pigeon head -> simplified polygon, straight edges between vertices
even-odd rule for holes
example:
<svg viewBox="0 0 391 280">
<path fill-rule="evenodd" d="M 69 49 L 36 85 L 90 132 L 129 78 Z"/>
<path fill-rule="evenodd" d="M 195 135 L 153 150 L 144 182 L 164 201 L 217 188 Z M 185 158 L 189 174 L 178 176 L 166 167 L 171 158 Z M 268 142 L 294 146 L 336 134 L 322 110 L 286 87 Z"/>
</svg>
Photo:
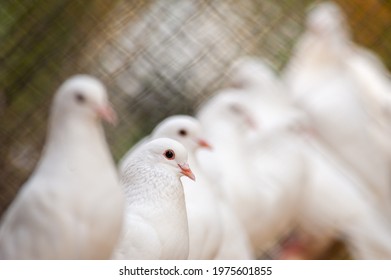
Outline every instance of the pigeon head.
<svg viewBox="0 0 391 280">
<path fill-rule="evenodd" d="M 167 118 L 160 123 L 156 127 L 151 134 L 152 138 L 167 137 L 175 140 L 181 143 L 188 151 L 193 152 L 197 149 L 202 147 L 211 149 L 211 147 L 205 139 L 204 141 L 202 129 L 200 122 L 196 119 L 190 116 L 182 115 L 176 115 Z"/>
<path fill-rule="evenodd" d="M 307 27 L 310 32 L 317 36 L 322 37 L 348 37 L 349 32 L 345 17 L 340 7 L 336 4 L 332 2 L 323 2 L 312 7 L 309 11 L 306 22 Z"/>
<path fill-rule="evenodd" d="M 53 109 L 55 114 L 60 115 L 67 115 L 80 116 L 89 119 L 102 119 L 112 124 L 116 123 L 117 119 L 116 115 L 109 103 L 105 86 L 97 79 L 88 75 L 77 75 L 70 78 L 63 83 L 58 90 L 55 97 Z"/>
<path fill-rule="evenodd" d="M 252 110 L 247 102 L 246 96 L 239 94 L 236 92 L 230 92 L 226 91 L 216 96 L 203 109 L 208 111 L 207 115 L 210 120 L 219 119 L 229 123 L 239 130 L 252 130 L 257 129 L 257 125 L 252 113 Z"/>
<path fill-rule="evenodd" d="M 229 77 L 230 75 L 230 80 L 228 85 L 237 88 L 245 89 L 254 86 L 259 86 L 261 87 L 269 84 L 275 81 L 276 75 L 266 61 L 263 60 L 256 57 L 241 57 L 233 63 L 231 67 L 228 72 Z"/>
<path fill-rule="evenodd" d="M 180 143 L 172 139 L 166 138 L 158 138 L 151 141 L 146 144 L 138 150 L 138 154 L 142 156 L 149 161 L 150 165 L 158 165 L 164 168 L 173 172 L 179 176 L 177 177 L 186 176 L 190 178 L 190 179 L 195 180 L 195 177 L 190 168 L 187 162 L 188 158 L 188 153 L 185 147 Z"/>
</svg>

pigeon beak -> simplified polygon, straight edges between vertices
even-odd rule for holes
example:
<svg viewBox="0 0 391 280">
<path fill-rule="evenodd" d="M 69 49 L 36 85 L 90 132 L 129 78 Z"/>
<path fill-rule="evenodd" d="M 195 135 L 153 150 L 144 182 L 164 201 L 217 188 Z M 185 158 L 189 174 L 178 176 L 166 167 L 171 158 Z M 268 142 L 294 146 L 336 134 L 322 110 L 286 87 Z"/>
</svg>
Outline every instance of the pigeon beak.
<svg viewBox="0 0 391 280">
<path fill-rule="evenodd" d="M 258 126 L 256 122 L 249 116 L 245 116 L 245 121 L 250 128 L 254 130 L 257 130 L 258 128 Z"/>
<path fill-rule="evenodd" d="M 184 164 L 178 164 L 178 166 L 179 166 L 181 170 L 181 174 L 183 174 L 183 175 L 188 177 L 192 180 L 195 181 L 195 176 L 191 170 L 188 164 L 186 163 L 182 163 Z"/>
<path fill-rule="evenodd" d="M 115 112 L 109 104 L 98 108 L 97 110 L 98 116 L 102 118 L 104 120 L 112 125 L 116 125 L 117 123 L 117 116 Z"/>
<path fill-rule="evenodd" d="M 212 150 L 212 146 L 206 141 L 202 139 L 199 139 L 198 141 L 198 145 L 201 147 L 206 148 Z"/>
</svg>

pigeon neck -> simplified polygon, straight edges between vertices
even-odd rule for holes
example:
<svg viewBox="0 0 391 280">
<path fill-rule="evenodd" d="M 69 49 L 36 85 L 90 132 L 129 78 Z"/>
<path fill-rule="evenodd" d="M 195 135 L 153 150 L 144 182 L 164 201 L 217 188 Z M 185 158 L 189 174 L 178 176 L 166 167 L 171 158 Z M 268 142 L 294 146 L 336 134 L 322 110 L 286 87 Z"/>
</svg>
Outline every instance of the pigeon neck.
<svg viewBox="0 0 391 280">
<path fill-rule="evenodd" d="M 125 189 L 124 190 L 128 207 L 133 208 L 141 207 L 150 209 L 151 213 L 156 211 L 160 212 L 164 209 L 169 210 L 184 206 L 184 193 L 182 185 L 178 176 L 169 172 L 164 168 L 152 167 L 148 165 L 143 166 L 137 165 L 129 165 L 122 177 L 122 183 Z"/>
<path fill-rule="evenodd" d="M 197 150 L 193 150 L 195 151 L 189 151 L 188 154 L 188 161 L 190 166 L 194 173 L 194 170 L 199 170 L 199 164 L 197 159 L 196 158 L 196 154 Z"/>
<path fill-rule="evenodd" d="M 79 164 L 83 164 L 83 159 L 89 159 L 92 157 L 99 161 L 111 160 L 109 151 L 106 143 L 103 129 L 98 120 L 82 120 L 74 118 L 70 116 L 58 118 L 55 114 L 49 123 L 48 134 L 43 154 L 43 162 L 51 162 L 51 160 L 57 160 L 78 159 Z"/>
<path fill-rule="evenodd" d="M 332 63 L 339 59 L 344 60 L 345 56 L 350 53 L 350 42 L 344 38 L 320 38 L 309 35 L 309 36 L 303 38 L 302 42 L 299 44 L 300 56 L 300 62 L 307 61 L 318 63 L 323 63 L 320 65 L 328 65 L 330 61 Z"/>
</svg>

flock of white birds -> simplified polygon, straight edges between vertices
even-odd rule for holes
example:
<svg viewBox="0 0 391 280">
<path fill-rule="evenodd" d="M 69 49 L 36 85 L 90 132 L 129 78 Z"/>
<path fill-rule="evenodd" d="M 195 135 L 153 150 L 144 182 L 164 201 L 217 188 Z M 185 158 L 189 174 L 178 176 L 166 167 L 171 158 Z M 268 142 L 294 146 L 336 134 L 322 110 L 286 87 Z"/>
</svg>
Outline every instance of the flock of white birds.
<svg viewBox="0 0 391 280">
<path fill-rule="evenodd" d="M 309 11 L 305 31 L 299 40 L 285 69 L 278 76 L 262 59 L 247 57 L 236 61 L 230 70 L 231 83 L 202 105 L 195 116 L 175 115 L 163 120 L 150 134 L 129 150 L 117 167 L 113 160 L 104 136 L 101 119 L 115 124 L 116 116 L 109 103 L 105 87 L 100 81 L 87 75 L 75 76 L 64 82 L 55 95 L 51 110 L 47 139 L 39 164 L 0 221 L 0 259 L 254 259 L 279 240 L 289 235 L 290 242 L 282 246 L 279 258 L 291 258 L 291 252 L 316 247 L 323 248 L 336 239 L 343 240 L 353 259 L 391 259 L 391 102 L 391 81 L 387 70 L 376 56 L 353 43 L 343 14 L 337 5 L 325 1 Z"/>
</svg>

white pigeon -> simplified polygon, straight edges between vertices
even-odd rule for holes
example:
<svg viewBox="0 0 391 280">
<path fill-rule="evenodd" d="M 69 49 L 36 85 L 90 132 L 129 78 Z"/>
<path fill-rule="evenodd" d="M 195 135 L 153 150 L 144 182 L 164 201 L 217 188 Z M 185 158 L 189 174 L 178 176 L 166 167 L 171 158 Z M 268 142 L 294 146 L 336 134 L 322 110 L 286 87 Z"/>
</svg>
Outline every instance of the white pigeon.
<svg viewBox="0 0 391 280">
<path fill-rule="evenodd" d="M 222 199 L 218 199 L 218 203 L 220 211 L 222 227 L 222 233 L 220 245 L 218 252 L 214 259 L 217 260 L 250 260 L 256 258 L 255 253 L 252 247 L 247 233 L 244 229 L 242 224 L 237 215 L 227 202 Z"/>
<path fill-rule="evenodd" d="M 256 156 L 253 160 L 247 159 L 252 163 L 248 170 L 254 170 L 259 182 L 274 178 L 274 186 L 280 186 L 279 190 L 275 188 L 269 197 L 259 202 L 265 207 L 269 204 L 270 209 L 275 208 L 270 220 L 263 222 L 264 227 L 253 231 L 258 232 L 259 244 L 264 243 L 274 235 L 278 236 L 284 227 L 288 230 L 292 224 L 300 224 L 295 231 L 304 232 L 315 238 L 316 243 L 329 242 L 331 238 L 344 238 L 353 257 L 360 259 L 383 258 L 390 258 L 390 227 L 381 209 L 377 205 L 373 194 L 369 192 L 361 178 L 351 171 L 333 152 L 319 142 L 306 115 L 294 106 L 285 92 L 289 92 L 272 71 L 259 61 L 247 59 L 240 64 L 236 65 L 243 74 L 247 70 L 258 68 L 258 75 L 247 75 L 247 79 L 241 78 L 241 84 L 242 94 L 247 94 L 251 99 L 251 104 L 260 126 L 259 133 L 246 145 L 250 150 L 242 153 Z M 278 207 L 272 207 L 273 201 L 277 201 Z M 269 186 L 273 186 L 273 181 L 269 181 Z M 248 145 L 252 142 L 259 145 Z M 277 195 L 276 191 L 280 191 L 280 196 Z"/>
<path fill-rule="evenodd" d="M 223 231 L 222 244 L 216 259 L 254 259 L 255 255 L 246 230 L 239 218 L 238 214 L 230 204 L 227 198 L 230 191 L 225 182 L 229 181 L 237 175 L 239 176 L 237 182 L 241 181 L 240 177 L 242 174 L 242 163 L 236 155 L 236 152 L 241 144 L 241 136 L 236 135 L 236 129 L 246 134 L 255 130 L 256 125 L 255 121 L 246 114 L 246 108 L 244 104 L 241 104 L 242 97 L 236 93 L 234 88 L 231 92 L 223 91 L 218 93 L 204 104 L 197 113 L 197 117 L 200 121 L 207 139 L 211 144 L 214 150 L 200 150 L 196 156 L 197 161 L 201 170 L 211 183 L 216 194 L 219 199 L 219 205 L 222 218 Z"/>
<path fill-rule="evenodd" d="M 126 206 L 123 235 L 114 255 L 115 259 L 188 259 L 189 245 L 188 224 L 183 187 L 179 177 L 186 176 L 194 180 L 195 178 L 187 162 L 188 155 L 186 149 L 177 141 L 166 138 L 159 138 L 140 145 L 129 156 L 121 171 L 121 181 L 125 190 Z"/>
<path fill-rule="evenodd" d="M 372 128 L 373 120 L 368 111 L 366 102 L 363 102 L 365 94 L 361 90 L 365 90 L 360 79 L 365 79 L 365 76 L 358 79 L 356 73 L 352 72 L 349 58 L 361 51 L 357 49 L 351 41 L 350 36 L 343 13 L 336 4 L 329 2 L 323 2 L 308 13 L 306 30 L 295 47 L 292 57 L 285 69 L 283 75 L 285 80 L 292 91 L 292 95 L 296 104 L 305 111 L 313 122 L 313 126 L 319 135 L 319 140 L 330 149 L 344 162 L 345 168 L 350 168 L 356 175 L 361 177 L 364 183 L 376 196 L 379 202 L 387 212 L 391 213 L 391 188 L 390 157 L 379 144 L 379 140 L 374 137 Z"/>
<path fill-rule="evenodd" d="M 298 206 L 301 202 L 301 196 L 307 186 L 307 167 L 306 160 L 302 150 L 303 143 L 301 138 L 303 134 L 312 132 L 311 125 L 305 113 L 295 107 L 288 94 L 288 90 L 274 71 L 262 59 L 251 57 L 246 57 L 240 59 L 233 64 L 230 73 L 231 82 L 246 103 L 247 110 L 258 123 L 259 129 L 250 137 L 243 137 L 243 148 L 240 154 L 248 154 L 246 162 L 251 162 L 247 168 L 248 175 L 253 177 L 252 181 L 257 182 L 263 186 L 254 202 L 258 201 L 259 205 L 251 207 L 248 211 L 242 211 L 242 219 L 245 223 L 252 237 L 252 243 L 257 249 L 258 254 L 263 254 L 264 249 L 269 247 L 275 252 L 275 242 L 279 242 L 280 238 L 295 229 L 295 220 L 298 214 Z M 259 187 L 253 186 L 253 192 Z M 258 219 L 258 223 L 251 222 Z"/>
<path fill-rule="evenodd" d="M 298 131 L 310 128 L 309 121 L 305 113 L 301 110 L 295 107 L 293 102 L 288 94 L 289 90 L 274 70 L 263 59 L 256 57 L 243 57 L 234 62 L 230 72 L 230 80 L 236 87 L 237 94 L 245 95 L 248 100 L 246 102 L 252 114 L 251 118 L 254 118 L 263 134 L 269 134 L 274 130 L 294 130 Z"/>
<path fill-rule="evenodd" d="M 303 198 L 299 207 L 300 211 L 298 218 L 299 230 L 308 234 L 317 240 L 330 237 L 342 239 L 346 244 L 352 257 L 356 259 L 391 259 L 391 227 L 387 216 L 379 205 L 374 195 L 357 175 L 346 168 L 344 163 L 324 146 L 313 138 L 307 138 L 305 147 L 308 161 L 308 188 L 302 194 Z"/>
<path fill-rule="evenodd" d="M 269 175 L 270 182 L 261 176 L 255 164 L 259 156 L 256 145 L 251 143 L 257 133 L 257 126 L 261 129 L 263 125 L 254 121 L 254 115 L 248 103 L 250 97 L 233 90 L 226 90 L 219 93 L 201 109 L 198 116 L 205 128 L 207 135 L 214 147 L 214 156 L 207 159 L 208 163 L 220 169 L 214 172 L 219 174 L 219 180 L 215 179 L 220 188 L 222 198 L 230 205 L 238 217 L 248 235 L 254 250 L 269 245 L 268 242 L 274 240 L 274 233 L 279 231 L 268 226 L 271 218 L 278 209 L 276 201 L 286 195 L 275 183 Z M 267 174 L 272 167 L 276 173 L 279 169 L 273 162 L 268 169 L 260 166 Z M 279 220 L 275 220 L 276 226 L 281 224 Z M 250 145 L 257 149 L 251 150 Z M 292 210 L 286 212 L 292 215 Z M 285 162 L 280 162 L 282 167 Z"/>
<path fill-rule="evenodd" d="M 264 162 L 264 166 L 259 171 L 260 176 L 273 166 L 273 161 L 278 163 L 278 168 L 282 173 L 274 178 L 279 180 L 280 184 L 285 180 L 286 185 L 297 180 L 290 180 L 300 167 L 303 175 L 302 180 L 303 187 L 296 189 L 296 199 L 294 194 L 295 188 L 285 191 L 285 202 L 279 203 L 280 207 L 271 215 L 272 221 L 262 223 L 267 230 L 266 234 L 271 234 L 270 229 L 279 229 L 272 223 L 279 223 L 279 226 L 288 225 L 296 225 L 293 232 L 294 236 L 306 237 L 296 241 L 296 248 L 306 249 L 310 246 L 312 250 L 322 248 L 332 240 L 341 239 L 345 242 L 352 257 L 356 259 L 389 259 L 391 255 L 391 228 L 386 216 L 376 201 L 375 197 L 363 183 L 360 177 L 346 169 L 344 163 L 312 135 L 308 135 L 302 138 L 303 142 L 300 145 L 300 139 L 296 139 L 296 143 L 292 142 L 292 137 L 287 134 L 293 133 L 288 126 L 285 131 L 281 128 L 266 136 L 261 142 L 265 149 L 269 150 L 268 145 L 278 143 L 279 139 L 287 139 L 296 151 L 289 153 L 288 161 L 278 162 L 278 157 L 283 157 L 287 151 L 279 148 L 272 158 Z M 289 158 L 294 156 L 295 152 L 301 154 L 304 163 L 296 166 L 289 164 Z M 263 201 L 263 204 L 272 203 L 274 195 L 267 200 Z M 259 239 L 266 236 L 259 230 Z M 285 217 L 280 215 L 285 211 L 290 211 Z M 300 241 L 306 243 L 297 246 Z M 283 247 L 283 255 L 287 249 Z M 284 171 L 287 164 L 289 168 Z M 283 212 L 278 212 L 282 208 Z"/>
<path fill-rule="evenodd" d="M 277 237 L 297 223 L 299 232 L 304 232 L 315 238 L 316 241 L 332 238 L 345 238 L 352 256 L 359 259 L 388 258 L 390 253 L 389 226 L 381 210 L 377 205 L 373 195 L 365 186 L 360 177 L 350 171 L 338 157 L 317 141 L 316 134 L 310 136 L 309 142 L 302 132 L 311 132 L 311 126 L 306 116 L 291 103 L 287 96 L 278 91 L 284 90 L 283 85 L 273 86 L 273 83 L 279 83 L 278 78 L 269 71 L 269 75 L 248 75 L 247 79 L 241 78 L 241 87 L 237 91 L 243 98 L 242 110 L 235 110 L 239 113 L 244 112 L 257 120 L 259 131 L 248 138 L 244 137 L 235 147 L 245 147 L 235 156 L 245 155 L 245 160 L 240 161 L 243 168 L 252 180 L 247 180 L 247 185 L 257 182 L 263 187 L 258 189 L 258 194 L 251 192 L 255 198 L 251 208 L 242 207 L 238 198 L 245 199 L 244 193 L 233 193 L 230 200 L 237 204 L 236 209 L 248 210 L 240 212 L 249 233 L 253 233 L 251 240 L 255 246 L 263 246 L 275 236 Z M 242 68 L 254 69 L 256 60 L 252 60 L 250 65 L 240 64 Z M 247 176 L 241 176 L 240 180 L 245 187 Z M 247 135 L 237 130 L 237 137 Z M 247 202 L 241 204 L 252 205 L 248 195 Z M 246 126 L 237 126 L 238 130 Z M 261 225 L 253 221 L 261 221 Z M 233 182 L 231 177 L 227 182 Z M 254 205 L 257 200 L 259 206 Z M 268 71 L 265 67 L 259 68 Z M 229 147 L 228 152 L 234 148 Z M 241 170 L 236 166 L 236 171 Z M 246 101 L 247 97 L 251 102 Z M 233 128 L 235 124 L 231 122 Z"/>
<path fill-rule="evenodd" d="M 259 133 L 246 145 L 249 150 L 242 153 L 254 155 L 254 159 L 246 158 L 251 164 L 247 170 L 255 170 L 254 178 L 264 186 L 269 186 L 270 196 L 263 192 L 258 202 L 263 206 L 264 210 L 260 211 L 264 213 L 266 209 L 275 209 L 267 220 L 263 220 L 263 226 L 253 231 L 258 233 L 258 244 L 261 245 L 274 236 L 282 235 L 284 229 L 288 231 L 294 223 L 299 223 L 298 229 L 314 237 L 317 243 L 327 241 L 331 238 L 343 238 L 352 256 L 357 259 L 387 259 L 391 257 L 391 228 L 383 209 L 378 204 L 375 196 L 367 187 L 362 178 L 348 168 L 344 162 L 320 142 L 315 134 L 303 134 L 303 132 L 311 132 L 311 128 L 306 129 L 306 120 L 295 107 L 289 108 L 289 103 L 282 102 L 280 109 L 274 112 L 280 116 L 274 119 L 287 119 L 284 121 L 274 122 L 273 126 L 268 125 L 269 119 L 265 116 Z M 263 99 L 264 104 L 259 103 L 260 115 L 268 108 L 277 108 L 278 102 L 272 106 Z M 252 146 L 250 142 L 257 143 L 252 141 L 258 141 L 258 145 Z M 262 219 L 261 214 L 257 219 Z M 256 227 L 255 223 L 251 224 Z"/>
<path fill-rule="evenodd" d="M 389 139 L 391 135 L 391 83 L 390 74 L 380 59 L 372 53 L 365 49 L 355 46 L 345 61 L 348 69 L 357 82 L 360 87 L 360 94 L 368 114 L 372 121 L 368 126 L 368 129 L 379 144 L 390 157 L 391 155 L 391 143 Z"/>
<path fill-rule="evenodd" d="M 213 147 L 213 151 L 201 151 L 197 154 L 197 158 L 200 162 L 200 167 L 217 188 L 216 190 L 223 199 L 226 199 L 227 191 L 223 186 L 223 181 L 227 180 L 224 174 L 237 167 L 241 168 L 241 164 L 238 157 L 242 155 L 237 155 L 243 142 L 244 135 L 250 134 L 255 131 L 258 125 L 254 119 L 250 115 L 246 97 L 238 93 L 236 89 L 231 89 L 219 92 L 202 106 L 197 113 L 197 117 L 200 121 L 207 139 Z M 241 174 L 239 170 L 230 175 Z"/>
<path fill-rule="evenodd" d="M 246 94 L 277 96 L 284 94 L 284 90 L 275 72 L 266 60 L 258 57 L 245 56 L 239 58 L 233 62 L 228 72 L 229 79 L 227 83 L 229 88 L 230 87 L 241 90 Z"/>
<path fill-rule="evenodd" d="M 201 171 L 195 157 L 199 148 L 212 148 L 205 139 L 201 126 L 198 120 L 190 116 L 182 115 L 175 115 L 165 119 L 160 123 L 156 127 L 151 133 L 150 138 L 154 139 L 162 137 L 167 137 L 182 143 L 189 153 L 189 163 L 194 173 L 197 174 L 197 181 L 193 181 L 186 177 L 181 178 L 184 188 L 189 228 L 189 259 L 214 259 L 220 247 L 222 231 L 221 218 L 218 205 L 218 200 L 212 187 L 206 177 Z"/>
<path fill-rule="evenodd" d="M 98 79 L 85 75 L 77 75 L 64 82 L 55 95 L 51 110 L 48 134 L 42 156 L 35 170 L 29 179 L 21 188 L 16 198 L 2 218 L 0 230 L 0 259 L 107 259 L 111 257 L 112 251 L 118 239 L 122 224 L 124 196 L 119 184 L 118 175 L 104 135 L 100 120 L 102 118 L 110 122 L 115 122 L 115 114 L 110 107 L 104 85 Z"/>
</svg>

